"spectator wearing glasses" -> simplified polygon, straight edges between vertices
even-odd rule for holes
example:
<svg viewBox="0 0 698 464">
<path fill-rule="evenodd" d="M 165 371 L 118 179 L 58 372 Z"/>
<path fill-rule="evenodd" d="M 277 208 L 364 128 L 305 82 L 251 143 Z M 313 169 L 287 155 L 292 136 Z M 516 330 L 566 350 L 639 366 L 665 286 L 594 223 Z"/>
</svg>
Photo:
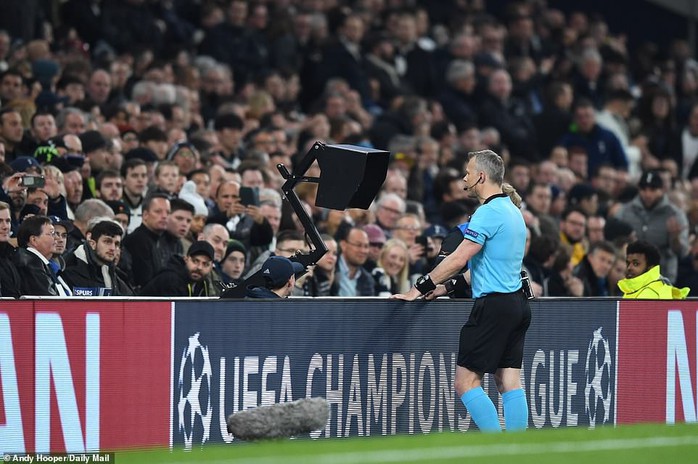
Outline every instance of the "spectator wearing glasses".
<svg viewBox="0 0 698 464">
<path fill-rule="evenodd" d="M 353 297 L 362 296 L 375 296 L 375 280 L 371 275 L 364 267 L 367 260 L 370 248 L 368 234 L 362 229 L 355 227 L 351 227 L 348 231 L 346 236 L 339 242 L 341 253 L 337 263 L 335 284 L 331 292 L 333 296 Z"/>
<path fill-rule="evenodd" d="M 401 215 L 405 213 L 406 206 L 405 201 L 396 194 L 392 193 L 388 193 L 381 195 L 374 205 L 374 211 L 376 218 L 376 224 L 381 227 L 387 237 L 390 237 L 392 232 L 395 227 L 397 221 Z"/>
<path fill-rule="evenodd" d="M 573 266 L 579 265 L 586 253 L 587 247 L 585 239 L 586 221 L 586 215 L 580 208 L 569 208 L 562 213 L 560 227 L 560 241 L 564 244 L 572 247 L 572 255 L 571 260 Z"/>
<path fill-rule="evenodd" d="M 19 248 L 15 256 L 15 263 L 20 279 L 20 294 L 36 296 L 71 296 L 72 292 L 66 282 L 60 277 L 58 265 L 49 261 L 52 257 L 55 244 L 55 229 L 49 217 L 39 215 L 26 218 L 20 226 L 17 237 Z"/>
</svg>

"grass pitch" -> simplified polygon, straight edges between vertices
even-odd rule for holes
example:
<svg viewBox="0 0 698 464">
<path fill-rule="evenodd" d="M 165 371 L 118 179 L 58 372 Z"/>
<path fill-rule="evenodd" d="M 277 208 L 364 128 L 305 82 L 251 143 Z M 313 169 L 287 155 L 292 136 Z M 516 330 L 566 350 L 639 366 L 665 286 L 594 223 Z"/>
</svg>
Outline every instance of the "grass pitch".
<svg viewBox="0 0 698 464">
<path fill-rule="evenodd" d="M 529 430 L 525 433 L 488 435 L 475 432 L 465 433 L 433 433 L 426 435 L 405 435 L 382 437 L 310 440 L 306 439 L 272 441 L 253 443 L 235 443 L 228 445 L 211 445 L 189 451 L 150 450 L 117 452 L 115 461 L 119 464 L 130 463 L 233 463 L 256 464 L 369 464 L 392 463 L 469 463 L 564 464 L 641 463 L 698 464 L 698 424 L 679 424 L 671 426 L 660 424 L 644 424 L 631 426 L 607 427 L 590 430 L 579 428 Z"/>
</svg>

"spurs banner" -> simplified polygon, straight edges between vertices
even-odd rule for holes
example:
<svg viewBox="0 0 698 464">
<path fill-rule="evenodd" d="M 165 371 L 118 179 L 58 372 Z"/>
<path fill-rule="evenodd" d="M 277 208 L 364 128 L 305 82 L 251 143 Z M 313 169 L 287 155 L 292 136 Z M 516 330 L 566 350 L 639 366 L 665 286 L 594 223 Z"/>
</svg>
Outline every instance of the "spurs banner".
<svg viewBox="0 0 698 464">
<path fill-rule="evenodd" d="M 619 312 L 618 417 L 618 423 L 650 422 L 697 422 L 698 413 L 698 301 L 621 301 Z"/>
<path fill-rule="evenodd" d="M 405 303 L 382 300 L 330 300 L 318 301 L 288 300 L 271 303 L 260 302 L 178 303 L 175 312 L 172 411 L 173 446 L 188 448 L 211 442 L 234 441 L 226 430 L 226 417 L 234 412 L 258 406 L 317 396 L 325 397 L 331 405 L 331 414 L 324 430 L 314 433 L 313 437 L 365 436 L 469 429 L 473 424 L 453 389 L 459 330 L 470 312 L 471 302 Z M 563 310 L 556 301 L 533 303 L 533 321 L 527 340 L 522 377 L 528 395 L 532 427 L 614 424 L 616 302 L 608 300 L 593 303 L 565 301 Z M 501 409 L 495 387 L 487 383 L 486 388 Z"/>
<path fill-rule="evenodd" d="M 56 300 L 0 302 L 0 453 L 51 452 L 82 452 L 129 447 L 167 446 L 170 412 L 171 302 L 62 301 Z"/>
</svg>

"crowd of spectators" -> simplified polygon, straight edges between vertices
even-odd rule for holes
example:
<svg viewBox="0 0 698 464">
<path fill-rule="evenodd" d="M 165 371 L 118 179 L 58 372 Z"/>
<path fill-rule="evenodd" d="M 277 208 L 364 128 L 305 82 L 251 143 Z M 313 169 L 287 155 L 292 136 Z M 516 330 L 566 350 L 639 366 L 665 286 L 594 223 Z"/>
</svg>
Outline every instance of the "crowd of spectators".
<svg viewBox="0 0 698 464">
<path fill-rule="evenodd" d="M 618 296 L 626 268 L 625 246 L 640 238 L 659 248 L 661 276 L 698 294 L 698 67 L 685 40 L 676 39 L 665 49 L 649 42 L 630 51 L 623 31 L 611 31 L 603 18 L 578 12 L 566 14 L 539 1 L 510 2 L 500 16 L 491 14 L 483 1 L 371 0 L 168 0 L 67 0 L 37 14 L 36 37 L 26 41 L 0 30 L 0 295 L 115 295 L 216 296 L 222 284 L 240 281 L 260 269 L 270 255 L 289 256 L 309 248 L 301 224 L 282 195 L 278 162 L 292 170 L 316 141 L 390 150 L 388 177 L 370 210 L 331 211 L 314 205 L 317 184 L 301 184 L 295 189 L 330 250 L 305 277 L 296 281 L 294 295 L 375 296 L 401 292 L 436 263 L 441 242 L 452 227 L 465 223 L 478 203 L 467 197 L 462 178 L 468 152 L 491 148 L 507 161 L 507 180 L 523 198 L 522 211 L 531 235 L 524 264 L 538 296 Z M 319 168 L 315 163 L 305 175 L 317 177 Z M 252 188 L 254 201 L 241 201 Z"/>
</svg>

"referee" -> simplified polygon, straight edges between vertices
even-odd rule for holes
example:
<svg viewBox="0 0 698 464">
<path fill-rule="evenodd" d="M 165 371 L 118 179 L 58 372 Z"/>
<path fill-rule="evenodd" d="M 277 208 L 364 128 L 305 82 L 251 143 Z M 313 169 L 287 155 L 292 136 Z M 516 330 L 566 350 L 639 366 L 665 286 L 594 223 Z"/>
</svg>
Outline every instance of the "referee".
<svg viewBox="0 0 698 464">
<path fill-rule="evenodd" d="M 470 317 L 461 330 L 455 382 L 456 391 L 480 430 L 486 432 L 501 432 L 496 408 L 481 386 L 484 373 L 493 373 L 499 391 L 503 398 L 505 424 L 507 431 L 525 430 L 528 423 L 528 406 L 520 380 L 525 334 L 530 324 L 531 310 L 522 289 L 521 272 L 526 236 L 526 228 L 520 211 L 502 190 L 504 167 L 501 157 L 489 149 L 470 153 L 464 179 L 469 196 L 477 198 L 481 205 L 472 216 L 469 226 L 464 232 L 464 241 L 429 274 L 421 277 L 408 293 L 395 295 L 395 299 L 412 300 L 427 294 L 429 299 L 446 294 L 444 286 L 439 284 L 461 270 L 466 262 L 470 260 L 473 297 L 475 301 Z"/>
</svg>

